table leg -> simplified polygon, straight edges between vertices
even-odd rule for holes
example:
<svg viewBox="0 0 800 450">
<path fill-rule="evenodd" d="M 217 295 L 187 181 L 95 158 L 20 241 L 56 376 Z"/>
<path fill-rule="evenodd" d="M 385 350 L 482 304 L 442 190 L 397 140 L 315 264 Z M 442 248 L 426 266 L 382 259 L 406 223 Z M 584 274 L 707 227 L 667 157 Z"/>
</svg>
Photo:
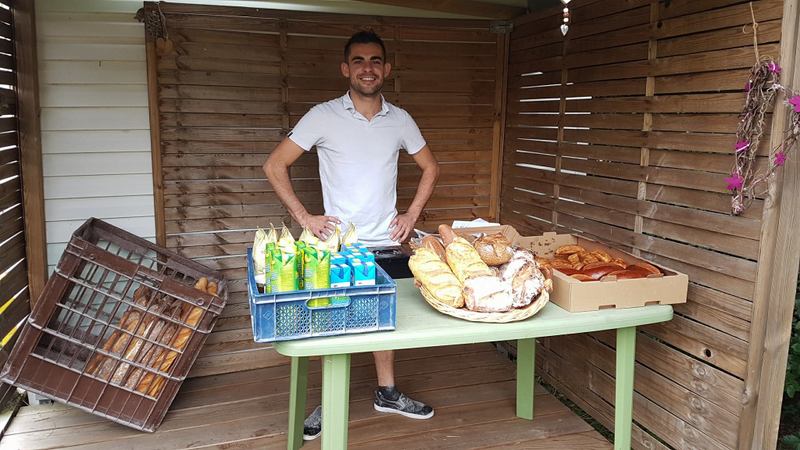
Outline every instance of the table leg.
<svg viewBox="0 0 800 450">
<path fill-rule="evenodd" d="M 287 447 L 290 450 L 298 450 L 303 444 L 303 426 L 305 414 L 307 395 L 307 377 L 308 357 L 291 357 L 291 366 L 289 410 L 288 444 Z"/>
<path fill-rule="evenodd" d="M 534 408 L 535 366 L 535 338 L 528 339 L 519 339 L 517 343 L 517 385 L 516 408 L 516 415 L 521 418 L 532 420 L 534 416 Z"/>
<path fill-rule="evenodd" d="M 322 397 L 322 436 L 321 449 L 326 450 L 339 450 L 347 448 L 349 405 L 350 363 L 351 354 L 340 354 L 322 356 L 323 374 Z"/>
<path fill-rule="evenodd" d="M 617 328 L 616 349 L 616 375 L 615 398 L 615 439 L 614 446 L 615 450 L 629 450 L 631 442 L 633 398 L 636 337 L 636 327 Z"/>
</svg>

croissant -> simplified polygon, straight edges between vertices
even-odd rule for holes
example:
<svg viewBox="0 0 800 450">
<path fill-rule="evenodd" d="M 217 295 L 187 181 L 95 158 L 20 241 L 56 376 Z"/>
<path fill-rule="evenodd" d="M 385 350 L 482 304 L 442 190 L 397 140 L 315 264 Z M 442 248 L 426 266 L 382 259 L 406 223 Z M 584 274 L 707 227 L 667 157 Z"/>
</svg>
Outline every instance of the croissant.
<svg viewBox="0 0 800 450">
<path fill-rule="evenodd" d="M 440 259 L 436 252 L 428 248 L 417 248 L 409 260 L 409 267 L 417 281 L 435 298 L 445 304 L 458 308 L 464 306 L 464 298 L 462 292 L 462 286 L 459 280 L 450 269 L 447 264 Z"/>
</svg>

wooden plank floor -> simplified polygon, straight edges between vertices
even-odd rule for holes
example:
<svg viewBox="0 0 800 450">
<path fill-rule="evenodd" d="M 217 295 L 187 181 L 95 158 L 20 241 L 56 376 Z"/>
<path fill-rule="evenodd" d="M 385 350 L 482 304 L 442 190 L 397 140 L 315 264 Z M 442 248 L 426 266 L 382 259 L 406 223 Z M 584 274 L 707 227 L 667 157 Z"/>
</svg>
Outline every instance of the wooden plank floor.
<svg viewBox="0 0 800 450">
<path fill-rule="evenodd" d="M 403 351 L 397 354 L 396 375 L 398 385 L 407 393 L 434 406 L 437 414 L 432 419 L 423 421 L 376 413 L 370 405 L 376 377 L 371 355 L 354 355 L 352 361 L 349 442 L 351 449 L 454 449 L 511 447 L 530 449 L 608 449 L 612 446 L 598 433 L 542 388 L 537 390 L 535 420 L 531 422 L 516 418 L 514 401 L 515 389 L 514 378 L 515 366 L 488 344 L 479 344 Z M 187 380 L 160 428 L 156 433 L 139 432 L 63 405 L 22 407 L 0 442 L 0 449 L 29 449 L 74 447 L 118 450 L 125 449 L 223 448 L 228 449 L 285 449 L 288 401 L 288 366 L 275 367 Z M 319 362 L 311 361 L 309 371 L 309 409 L 320 401 L 320 383 Z M 321 441 L 317 440 L 305 444 L 304 449 L 318 449 Z"/>
</svg>

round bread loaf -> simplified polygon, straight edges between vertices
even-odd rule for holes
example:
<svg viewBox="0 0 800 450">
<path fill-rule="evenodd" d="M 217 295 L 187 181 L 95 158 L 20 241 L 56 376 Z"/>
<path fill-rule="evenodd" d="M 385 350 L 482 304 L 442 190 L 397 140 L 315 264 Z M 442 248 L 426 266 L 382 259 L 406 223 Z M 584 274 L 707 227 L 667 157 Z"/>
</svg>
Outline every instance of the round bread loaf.
<svg viewBox="0 0 800 450">
<path fill-rule="evenodd" d="M 474 241 L 473 245 L 484 262 L 489 266 L 498 266 L 507 263 L 511 258 L 514 252 L 511 243 L 505 236 L 500 233 L 483 236 Z"/>
</svg>

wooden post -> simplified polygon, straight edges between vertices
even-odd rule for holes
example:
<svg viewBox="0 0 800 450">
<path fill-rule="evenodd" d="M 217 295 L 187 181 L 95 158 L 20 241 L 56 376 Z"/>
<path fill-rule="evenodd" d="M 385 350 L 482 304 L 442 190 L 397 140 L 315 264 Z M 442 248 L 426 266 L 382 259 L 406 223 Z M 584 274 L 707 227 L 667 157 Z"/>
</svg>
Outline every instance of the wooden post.
<svg viewBox="0 0 800 450">
<path fill-rule="evenodd" d="M 655 65 L 657 56 L 657 38 L 651 34 L 648 43 L 648 62 L 651 68 Z M 651 71 L 646 78 L 645 94 L 648 100 L 652 100 L 655 94 L 655 78 Z M 643 122 L 641 130 L 643 135 L 650 134 L 653 128 L 653 114 L 649 111 L 643 113 Z M 655 27 L 659 19 L 659 1 L 652 0 L 650 4 L 650 26 Z M 650 148 L 644 145 L 640 150 L 640 166 L 644 168 L 649 166 L 650 154 Z M 644 202 L 647 197 L 647 181 L 639 181 L 637 184 L 637 198 L 640 202 Z M 634 218 L 634 233 L 639 234 L 643 234 L 644 222 L 644 217 L 637 212 Z M 641 256 L 641 250 L 637 247 L 633 247 L 631 253 L 637 256 Z"/>
<path fill-rule="evenodd" d="M 36 301 L 47 280 L 47 263 L 43 182 L 43 171 L 40 120 L 38 71 L 34 0 L 19 0 L 12 9 L 13 13 L 17 77 L 19 137 L 19 149 L 23 195 L 23 204 L 29 292 L 32 306 Z"/>
<path fill-rule="evenodd" d="M 155 30 L 148 30 L 148 21 L 145 21 L 145 38 L 147 73 L 149 119 L 151 142 L 151 153 L 153 184 L 155 227 L 157 243 L 162 246 L 166 246 L 166 238 L 165 209 L 160 128 L 158 70 L 158 62 L 159 56 L 155 41 L 156 37 Z M 153 3 L 148 3 L 145 7 L 145 17 L 151 14 Z"/>
<path fill-rule="evenodd" d="M 507 79 L 508 73 L 508 58 L 510 39 L 510 32 L 504 32 L 497 35 L 497 56 L 495 82 L 495 90 L 492 157 L 490 199 L 489 210 L 492 221 L 499 221 L 500 215 L 500 201 L 502 189 L 502 170 L 504 146 L 504 136 L 506 120 Z"/>
<path fill-rule="evenodd" d="M 776 442 L 781 408 L 797 276 L 800 262 L 800 245 L 794 236 L 800 223 L 800 161 L 795 157 L 790 159 L 770 183 L 769 192 L 764 209 L 758 272 L 751 323 L 750 346 L 739 432 L 739 449 L 773 448 Z M 800 58 L 800 13 L 798 0 L 787 0 L 784 4 L 780 63 L 783 68 L 783 83 L 796 89 L 800 84 L 800 72 L 794 68 Z M 782 140 L 787 123 L 787 109 L 782 103 L 783 97 L 776 98 L 776 104 L 771 131 L 770 148 L 775 148 Z"/>
</svg>

